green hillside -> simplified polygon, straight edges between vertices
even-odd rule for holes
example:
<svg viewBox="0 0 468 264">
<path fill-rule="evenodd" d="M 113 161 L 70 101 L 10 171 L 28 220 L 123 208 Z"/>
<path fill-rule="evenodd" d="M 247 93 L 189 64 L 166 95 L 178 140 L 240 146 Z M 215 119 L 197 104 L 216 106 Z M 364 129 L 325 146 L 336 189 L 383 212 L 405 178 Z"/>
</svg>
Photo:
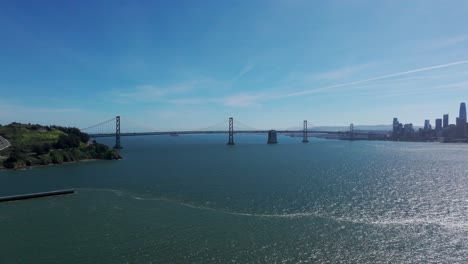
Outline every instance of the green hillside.
<svg viewBox="0 0 468 264">
<path fill-rule="evenodd" d="M 120 159 L 121 157 L 117 151 L 112 149 L 105 145 L 96 143 L 89 143 L 89 135 L 80 131 L 79 129 L 70 127 L 50 126 L 33 125 L 29 124 L 14 123 L 4 126 L 0 126 L 0 136 L 4 137 L 10 142 L 11 146 L 1 151 L 0 152 L 0 167 L 11 169 L 17 169 L 37 165 L 60 164 L 58 163 L 77 161 L 88 159 Z"/>
<path fill-rule="evenodd" d="M 20 145 L 31 146 L 37 144 L 47 144 L 45 143 L 53 144 L 57 142 L 60 135 L 65 135 L 66 133 L 55 128 L 43 126 L 26 124 L 13 123 L 6 126 L 0 126 L 0 135 L 9 140 L 12 145 Z"/>
</svg>

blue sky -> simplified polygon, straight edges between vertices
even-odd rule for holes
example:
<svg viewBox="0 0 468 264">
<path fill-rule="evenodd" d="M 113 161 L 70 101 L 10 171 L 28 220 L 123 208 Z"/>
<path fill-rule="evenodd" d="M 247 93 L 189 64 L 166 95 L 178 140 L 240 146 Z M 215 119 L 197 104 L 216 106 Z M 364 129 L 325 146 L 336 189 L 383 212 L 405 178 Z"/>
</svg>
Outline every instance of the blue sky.
<svg viewBox="0 0 468 264">
<path fill-rule="evenodd" d="M 0 123 L 5 124 L 13 121 L 86 127 L 118 115 L 129 124 L 158 130 L 203 128 L 227 120 L 229 116 L 257 128 L 281 128 L 300 127 L 305 118 L 313 125 L 390 124 L 394 116 L 405 122 L 422 125 L 425 119 L 435 119 L 449 112 L 451 124 L 455 120 L 460 102 L 468 100 L 468 1 L 295 1 L 265 1 L 0 1 Z"/>
</svg>

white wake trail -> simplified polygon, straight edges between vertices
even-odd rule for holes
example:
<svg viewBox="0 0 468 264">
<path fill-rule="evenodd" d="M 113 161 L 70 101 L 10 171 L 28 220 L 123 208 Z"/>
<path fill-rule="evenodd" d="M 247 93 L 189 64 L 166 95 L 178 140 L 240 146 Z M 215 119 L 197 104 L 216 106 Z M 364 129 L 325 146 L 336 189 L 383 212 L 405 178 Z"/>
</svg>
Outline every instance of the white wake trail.
<svg viewBox="0 0 468 264">
<path fill-rule="evenodd" d="M 338 222 L 347 223 L 362 224 L 382 226 L 399 226 L 422 225 L 436 225 L 450 229 L 456 229 L 466 231 L 468 231 L 468 223 L 438 218 L 415 218 L 399 219 L 395 218 L 381 219 L 356 219 L 352 217 L 344 217 L 332 216 L 315 212 L 286 213 L 284 214 L 261 214 L 237 212 L 203 206 L 195 205 L 167 198 L 146 198 L 134 195 L 128 192 L 120 190 L 110 189 L 84 188 L 80 188 L 76 190 L 97 191 L 103 191 L 112 193 L 116 195 L 130 198 L 139 201 L 161 201 L 173 203 L 182 206 L 198 210 L 206 210 L 229 215 L 246 217 L 267 218 L 284 218 L 288 219 L 311 218 L 318 218 L 327 219 Z"/>
</svg>

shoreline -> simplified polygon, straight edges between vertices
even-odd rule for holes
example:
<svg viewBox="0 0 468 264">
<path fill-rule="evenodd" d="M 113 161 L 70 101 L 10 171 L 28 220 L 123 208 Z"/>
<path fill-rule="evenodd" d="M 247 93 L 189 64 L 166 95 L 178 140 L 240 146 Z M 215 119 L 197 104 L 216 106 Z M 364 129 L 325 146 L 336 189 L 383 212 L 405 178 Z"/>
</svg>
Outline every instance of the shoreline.
<svg viewBox="0 0 468 264">
<path fill-rule="evenodd" d="M 467 144 L 468 140 L 463 139 L 455 140 L 444 140 L 436 139 L 422 140 L 424 139 L 418 140 L 397 140 L 390 138 L 359 138 L 359 137 L 351 139 L 350 138 L 346 138 L 323 136 L 310 136 L 309 134 L 308 138 L 316 138 L 328 140 L 332 140 L 353 141 L 375 141 L 396 142 L 401 142 L 422 143 L 434 143 L 455 144 Z M 294 138 L 301 138 L 304 136 L 302 135 L 285 135 Z"/>
</svg>

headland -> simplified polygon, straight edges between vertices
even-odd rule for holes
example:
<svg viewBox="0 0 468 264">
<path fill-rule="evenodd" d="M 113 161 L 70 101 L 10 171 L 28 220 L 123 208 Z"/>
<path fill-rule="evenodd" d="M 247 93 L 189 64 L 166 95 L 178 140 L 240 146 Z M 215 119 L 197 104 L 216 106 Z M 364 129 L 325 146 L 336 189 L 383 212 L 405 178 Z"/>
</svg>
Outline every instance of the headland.
<svg viewBox="0 0 468 264">
<path fill-rule="evenodd" d="M 0 151 L 0 169 L 22 169 L 34 166 L 55 164 L 91 160 L 113 160 L 122 158 L 117 151 L 105 145 L 94 142 L 89 142 L 90 138 L 88 134 L 81 132 L 78 128 L 55 126 L 44 126 L 36 124 L 31 124 L 11 123 L 10 125 L 0 126 L 0 134 L 4 146 Z"/>
</svg>

